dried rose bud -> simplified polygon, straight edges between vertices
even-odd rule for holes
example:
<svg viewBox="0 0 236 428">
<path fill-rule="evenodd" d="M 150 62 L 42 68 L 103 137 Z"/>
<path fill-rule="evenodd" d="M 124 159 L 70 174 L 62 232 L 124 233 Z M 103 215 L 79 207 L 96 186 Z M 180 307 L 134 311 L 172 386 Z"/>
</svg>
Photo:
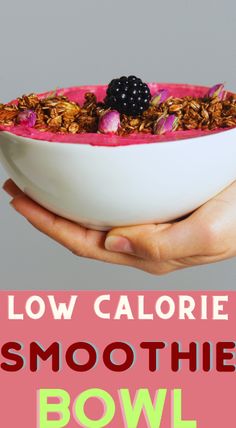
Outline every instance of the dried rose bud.
<svg viewBox="0 0 236 428">
<path fill-rule="evenodd" d="M 23 125 L 29 126 L 30 127 L 34 127 L 34 126 L 36 122 L 37 117 L 36 113 L 32 110 L 24 110 L 20 112 L 19 113 L 17 116 L 17 123 Z"/>
<path fill-rule="evenodd" d="M 152 105 L 157 106 L 162 103 L 168 99 L 170 95 L 168 90 L 166 89 L 161 89 L 152 97 L 151 102 Z"/>
<path fill-rule="evenodd" d="M 223 100 L 225 97 L 225 93 L 224 84 L 217 84 L 210 88 L 207 94 L 207 95 L 209 98 L 213 98 L 217 97 L 221 100 Z"/>
<path fill-rule="evenodd" d="M 106 134 L 109 133 L 116 133 L 118 129 L 120 126 L 120 114 L 118 111 L 114 110 L 112 110 L 105 112 L 100 118 L 98 128 L 99 132 Z"/>
<path fill-rule="evenodd" d="M 178 125 L 178 117 L 174 115 L 170 115 L 167 117 L 163 117 L 163 116 L 158 119 L 154 127 L 154 133 L 158 135 L 160 135 L 176 130 Z"/>
</svg>

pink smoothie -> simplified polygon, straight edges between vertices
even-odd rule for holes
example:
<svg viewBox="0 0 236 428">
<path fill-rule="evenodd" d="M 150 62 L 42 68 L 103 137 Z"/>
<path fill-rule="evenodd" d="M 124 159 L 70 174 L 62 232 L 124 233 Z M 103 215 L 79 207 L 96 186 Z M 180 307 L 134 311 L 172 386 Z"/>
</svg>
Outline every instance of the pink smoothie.
<svg viewBox="0 0 236 428">
<path fill-rule="evenodd" d="M 67 134 L 40 131 L 36 129 L 18 125 L 9 127 L 3 126 L 0 125 L 0 131 L 7 131 L 19 136 L 51 142 L 55 142 L 79 144 L 87 144 L 99 146 L 114 146 L 138 144 L 145 144 L 155 142 L 164 142 L 197 137 L 223 131 L 226 129 L 220 129 L 212 131 L 191 130 L 170 132 L 160 136 L 156 135 L 150 135 L 139 133 L 124 137 L 113 135 L 105 135 L 97 133 Z M 151 83 L 149 85 L 152 95 L 156 93 L 160 89 L 168 89 L 173 97 L 182 97 L 186 96 L 203 97 L 207 92 L 208 88 L 201 86 L 196 86 L 181 84 Z M 57 95 L 65 95 L 72 101 L 78 102 L 81 106 L 84 101 L 84 94 L 87 92 L 92 92 L 96 94 L 98 101 L 103 101 L 104 97 L 105 97 L 107 85 L 99 85 L 97 86 L 86 86 L 66 88 L 57 90 Z M 51 93 L 47 92 L 40 95 L 40 98 L 44 98 Z M 9 104 L 17 103 L 16 99 Z"/>
</svg>

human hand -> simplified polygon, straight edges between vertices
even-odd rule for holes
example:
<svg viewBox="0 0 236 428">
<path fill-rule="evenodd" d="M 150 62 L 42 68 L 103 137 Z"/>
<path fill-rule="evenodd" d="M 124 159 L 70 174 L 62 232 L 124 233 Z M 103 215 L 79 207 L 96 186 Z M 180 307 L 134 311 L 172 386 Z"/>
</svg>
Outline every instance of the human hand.
<svg viewBox="0 0 236 428">
<path fill-rule="evenodd" d="M 126 265 L 138 268 L 153 274 L 160 275 L 184 268 L 203 264 L 212 263 L 236 256 L 236 182 L 201 207 L 186 218 L 179 221 L 162 224 L 155 224 L 114 228 L 108 233 L 89 230 L 75 223 L 58 216 L 41 207 L 21 192 L 11 179 L 4 184 L 4 189 L 12 198 L 11 205 L 30 222 L 36 228 L 79 256 L 100 260 L 111 263 Z"/>
</svg>

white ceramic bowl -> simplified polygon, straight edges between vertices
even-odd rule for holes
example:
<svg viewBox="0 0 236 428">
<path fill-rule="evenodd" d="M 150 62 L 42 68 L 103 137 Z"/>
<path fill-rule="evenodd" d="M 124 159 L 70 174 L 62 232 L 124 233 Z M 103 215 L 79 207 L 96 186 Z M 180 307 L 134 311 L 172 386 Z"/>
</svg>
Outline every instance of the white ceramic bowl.
<svg viewBox="0 0 236 428">
<path fill-rule="evenodd" d="M 194 138 L 163 143 L 156 143 L 113 147 L 95 146 L 80 144 L 67 144 L 34 140 L 14 135 L 8 132 L 0 132 L 0 159 L 9 175 L 24 192 L 44 207 L 62 216 L 94 229 L 105 230 L 115 226 L 164 222 L 180 217 L 192 211 L 208 200 L 236 179 L 236 128 L 222 132 Z"/>
</svg>

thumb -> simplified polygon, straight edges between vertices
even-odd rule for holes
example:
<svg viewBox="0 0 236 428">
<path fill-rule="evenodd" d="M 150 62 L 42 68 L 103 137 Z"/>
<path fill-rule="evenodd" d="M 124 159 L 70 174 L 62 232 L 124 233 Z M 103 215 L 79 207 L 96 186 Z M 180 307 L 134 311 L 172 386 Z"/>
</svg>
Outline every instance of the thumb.
<svg viewBox="0 0 236 428">
<path fill-rule="evenodd" d="M 178 259 L 195 255 L 200 253 L 203 246 L 202 237 L 199 232 L 199 228 L 195 226 L 193 222 L 188 219 L 179 222 L 170 224 L 150 225 L 134 226 L 130 227 L 118 228 L 111 230 L 108 234 L 105 241 L 105 248 L 110 251 L 123 253 L 132 254 L 146 260 L 164 261 L 174 259 Z"/>
</svg>

